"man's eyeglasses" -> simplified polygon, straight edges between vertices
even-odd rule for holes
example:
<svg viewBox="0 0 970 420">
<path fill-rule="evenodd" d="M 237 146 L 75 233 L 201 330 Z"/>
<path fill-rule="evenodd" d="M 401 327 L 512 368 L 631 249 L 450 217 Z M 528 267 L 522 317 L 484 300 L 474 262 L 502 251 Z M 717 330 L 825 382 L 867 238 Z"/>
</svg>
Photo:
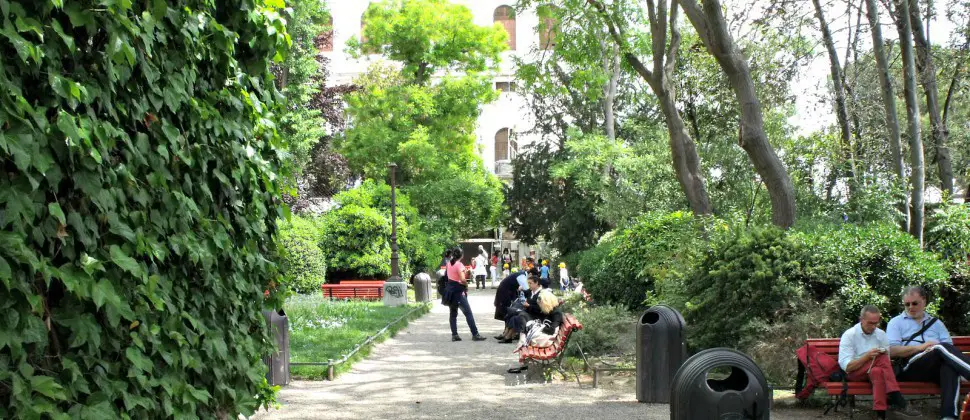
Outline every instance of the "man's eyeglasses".
<svg viewBox="0 0 970 420">
<path fill-rule="evenodd" d="M 916 306 L 920 304 L 920 302 L 903 302 L 904 307 Z"/>
</svg>

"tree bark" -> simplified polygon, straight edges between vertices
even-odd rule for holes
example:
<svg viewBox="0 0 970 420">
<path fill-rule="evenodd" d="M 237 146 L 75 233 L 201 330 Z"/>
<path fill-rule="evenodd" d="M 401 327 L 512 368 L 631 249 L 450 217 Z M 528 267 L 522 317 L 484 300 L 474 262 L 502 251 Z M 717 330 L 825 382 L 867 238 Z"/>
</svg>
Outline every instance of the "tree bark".
<svg viewBox="0 0 970 420">
<path fill-rule="evenodd" d="M 619 45 L 614 44 L 612 50 L 613 54 L 608 57 L 604 57 L 604 72 L 610 74 L 610 78 L 604 87 L 604 98 L 603 103 L 605 134 L 611 140 L 615 140 L 616 136 L 615 131 L 615 100 L 617 93 L 618 85 L 621 74 L 621 58 Z M 604 45 L 603 52 L 607 51 Z"/>
<path fill-rule="evenodd" d="M 819 0 L 812 0 L 824 42 L 827 50 L 830 63 L 830 74 L 836 99 L 835 104 L 837 119 L 840 130 L 840 135 L 843 151 L 843 162 L 847 162 L 851 171 L 850 175 L 854 179 L 857 173 L 851 138 L 851 131 L 848 114 L 842 69 L 836 48 Z"/>
<path fill-rule="evenodd" d="M 625 41 L 618 28 L 614 25 L 601 2 L 594 0 L 588 0 L 598 11 L 607 24 L 610 34 L 619 48 L 625 50 L 623 57 L 649 85 L 657 97 L 666 121 L 675 173 L 694 215 L 699 216 L 712 214 L 712 206 L 705 186 L 695 143 L 689 133 L 676 105 L 676 94 L 670 80 L 675 70 L 681 38 L 677 25 L 678 8 L 674 2 L 669 14 L 670 42 L 667 46 L 667 0 L 661 0 L 656 4 L 651 0 L 647 0 L 653 46 L 653 70 L 648 69 L 633 53 L 624 48 Z"/>
<path fill-rule="evenodd" d="M 900 40 L 903 63 L 904 96 L 906 101 L 908 130 L 910 137 L 910 162 L 912 170 L 910 178 L 912 189 L 910 234 L 916 238 L 923 247 L 924 202 L 925 176 L 923 148 L 921 138 L 920 115 L 917 93 L 915 60 L 912 41 L 911 23 L 908 17 L 909 13 L 908 0 L 894 0 L 896 8 L 896 23 Z"/>
<path fill-rule="evenodd" d="M 703 8 L 694 0 L 677 0 L 700 36 L 709 52 L 713 55 L 730 82 L 741 109 L 741 117 L 739 131 L 739 143 L 748 155 L 768 190 L 772 209 L 772 223 L 785 229 L 793 225 L 796 215 L 796 206 L 793 184 L 783 164 L 771 146 L 764 130 L 764 121 L 759 98 L 754 86 L 749 66 L 728 31 L 720 0 L 704 0 Z"/>
<path fill-rule="evenodd" d="M 867 15 L 870 26 L 873 43 L 873 52 L 875 56 L 882 91 L 885 119 L 889 134 L 888 142 L 890 146 L 892 157 L 892 164 L 896 177 L 897 184 L 902 188 L 904 193 L 898 209 L 904 216 L 901 227 L 905 231 L 909 232 L 910 224 L 909 199 L 906 194 L 908 190 L 905 178 L 905 164 L 903 158 L 899 123 L 896 112 L 896 98 L 889 71 L 889 67 L 879 20 L 879 14 L 875 0 L 865 0 L 867 9 Z"/>
<path fill-rule="evenodd" d="M 908 6 L 912 33 L 915 44 L 917 57 L 916 67 L 920 74 L 920 78 L 926 99 L 927 109 L 930 119 L 932 129 L 933 145 L 942 190 L 948 199 L 952 199 L 954 188 L 954 179 L 950 151 L 947 145 L 948 137 L 948 130 L 945 123 L 941 117 L 938 95 L 935 66 L 933 60 L 931 48 L 923 27 L 922 19 L 919 12 L 919 0 L 910 0 Z"/>
</svg>

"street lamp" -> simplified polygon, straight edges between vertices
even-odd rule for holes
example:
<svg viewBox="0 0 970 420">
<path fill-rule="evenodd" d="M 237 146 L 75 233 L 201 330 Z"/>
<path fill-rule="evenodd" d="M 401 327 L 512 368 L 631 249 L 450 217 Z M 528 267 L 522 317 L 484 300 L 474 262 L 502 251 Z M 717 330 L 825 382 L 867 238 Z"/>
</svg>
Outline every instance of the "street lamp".
<svg viewBox="0 0 970 420">
<path fill-rule="evenodd" d="M 391 213 L 392 219 L 391 252 L 391 277 L 387 280 L 390 282 L 400 282 L 401 278 L 399 268 L 399 264 L 398 247 L 396 229 L 396 173 L 397 165 L 392 162 L 388 164 L 391 175 Z"/>
</svg>

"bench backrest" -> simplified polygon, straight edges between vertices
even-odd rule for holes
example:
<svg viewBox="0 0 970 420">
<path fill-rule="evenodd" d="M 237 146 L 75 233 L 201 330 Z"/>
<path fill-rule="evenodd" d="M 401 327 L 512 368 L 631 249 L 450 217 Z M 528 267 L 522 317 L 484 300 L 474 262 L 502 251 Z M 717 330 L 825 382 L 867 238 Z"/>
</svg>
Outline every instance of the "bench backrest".
<svg viewBox="0 0 970 420">
<path fill-rule="evenodd" d="M 821 339 L 809 339 L 805 340 L 805 344 L 811 344 L 821 351 L 834 357 L 838 358 L 840 338 L 823 338 Z M 957 336 L 952 337 L 955 348 L 956 347 L 964 353 L 970 353 L 970 336 Z"/>
<path fill-rule="evenodd" d="M 339 282 L 340 285 L 349 286 L 354 286 L 383 287 L 385 281 L 381 280 L 343 280 Z"/>
<path fill-rule="evenodd" d="M 564 314 L 564 319 L 559 331 L 558 338 L 555 344 L 557 352 L 564 348 L 564 347 L 568 341 L 569 337 L 573 331 L 582 329 L 582 324 L 571 314 Z"/>
</svg>

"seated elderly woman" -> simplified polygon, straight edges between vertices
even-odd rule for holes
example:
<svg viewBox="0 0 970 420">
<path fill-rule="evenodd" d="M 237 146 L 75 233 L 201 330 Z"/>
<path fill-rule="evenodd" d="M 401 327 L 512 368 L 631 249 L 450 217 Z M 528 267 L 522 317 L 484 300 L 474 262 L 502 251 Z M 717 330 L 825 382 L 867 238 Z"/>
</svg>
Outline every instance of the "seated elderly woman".
<svg viewBox="0 0 970 420">
<path fill-rule="evenodd" d="M 513 353 L 517 352 L 521 349 L 527 346 L 542 347 L 548 347 L 554 344 L 560 328 L 564 320 L 564 315 L 560 308 L 560 300 L 548 289 L 542 289 L 537 295 L 537 302 L 539 309 L 538 316 L 527 322 L 526 327 L 520 334 L 519 341 L 519 345 Z M 518 373 L 528 368 L 525 366 L 509 369 L 508 373 Z"/>
<path fill-rule="evenodd" d="M 529 275 L 526 283 L 528 288 L 524 294 L 526 298 L 520 310 L 507 310 L 505 315 L 506 329 L 503 336 L 499 340 L 503 343 L 512 343 L 517 341 L 521 333 L 525 331 L 526 325 L 531 320 L 541 317 L 541 313 L 537 299 L 541 288 L 539 278 L 533 275 Z"/>
</svg>

